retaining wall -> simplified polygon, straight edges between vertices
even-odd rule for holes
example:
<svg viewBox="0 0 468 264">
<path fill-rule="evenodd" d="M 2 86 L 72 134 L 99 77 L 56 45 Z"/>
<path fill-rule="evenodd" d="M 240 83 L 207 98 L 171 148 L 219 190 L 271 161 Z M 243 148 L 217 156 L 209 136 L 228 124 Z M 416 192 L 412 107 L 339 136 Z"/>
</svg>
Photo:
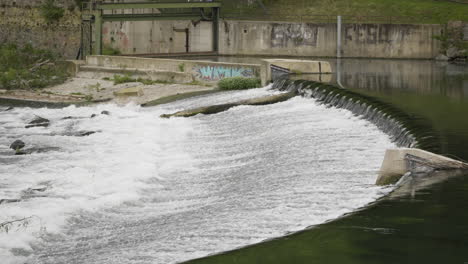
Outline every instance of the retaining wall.
<svg viewBox="0 0 468 264">
<path fill-rule="evenodd" d="M 126 69 L 133 69 L 153 71 L 163 71 L 187 73 L 191 74 L 194 78 L 196 80 L 204 82 L 216 82 L 223 78 L 230 77 L 260 77 L 260 70 L 261 66 L 256 64 L 249 64 L 227 63 L 203 61 L 185 60 L 162 59 L 154 58 L 127 57 L 115 56 L 88 56 L 86 60 L 86 65 L 89 66 Z"/>
<path fill-rule="evenodd" d="M 273 22 L 249 21 L 225 21 L 221 23 L 220 34 L 220 53 L 230 55 L 264 55 L 315 56 L 336 57 L 337 30 L 336 24 L 285 23 Z M 342 57 L 351 57 L 392 58 L 434 58 L 439 53 L 440 47 L 438 41 L 432 37 L 441 33 L 441 25 L 408 25 L 386 24 L 344 24 L 342 28 Z"/>
<path fill-rule="evenodd" d="M 111 47 L 118 50 L 123 54 L 128 54 L 183 53 L 187 51 L 192 52 L 209 52 L 213 50 L 212 31 L 212 22 L 195 22 L 187 20 L 181 20 L 175 21 L 169 20 L 167 21 L 149 21 L 127 22 L 123 23 L 119 22 L 109 22 L 103 24 L 103 45 Z M 188 48 L 186 43 L 188 37 Z"/>
<path fill-rule="evenodd" d="M 220 23 L 220 55 L 250 55 L 335 57 L 337 47 L 336 42 L 337 31 L 336 24 L 323 24 L 279 22 L 245 21 L 225 20 Z M 442 27 L 438 25 L 369 24 L 368 24 L 344 24 L 342 28 L 342 57 L 398 58 L 416 58 L 421 59 L 434 58 L 440 51 L 439 42 L 432 37 L 440 34 Z M 212 29 L 211 22 L 176 21 L 153 21 L 146 22 L 104 23 L 104 44 L 115 48 L 126 54 L 185 52 L 186 33 L 181 31 L 188 29 L 189 52 L 206 52 L 212 50 Z"/>
<path fill-rule="evenodd" d="M 220 55 L 247 55 L 336 57 L 336 24 L 247 21 L 225 20 L 219 24 Z M 103 28 L 103 44 L 118 49 L 124 54 L 171 53 L 184 53 L 187 49 L 188 38 L 188 52 L 208 52 L 213 50 L 212 35 L 212 22 L 179 20 L 173 21 L 124 22 L 104 23 Z M 21 45 L 30 43 L 37 47 L 53 50 L 67 58 L 74 58 L 78 51 L 81 36 L 80 21 L 80 14 L 72 0 L 57 1 L 65 10 L 65 16 L 57 23 L 49 24 L 41 17 L 39 7 L 41 0 L 5 0 L 0 7 L 0 42 L 13 42 Z M 440 43 L 432 37 L 441 33 L 441 25 L 358 24 L 344 24 L 342 30 L 343 44 L 342 51 L 343 57 L 396 58 L 413 58 L 424 59 L 433 58 L 439 53 Z M 135 10 L 131 12 L 142 12 L 142 10 Z"/>
</svg>

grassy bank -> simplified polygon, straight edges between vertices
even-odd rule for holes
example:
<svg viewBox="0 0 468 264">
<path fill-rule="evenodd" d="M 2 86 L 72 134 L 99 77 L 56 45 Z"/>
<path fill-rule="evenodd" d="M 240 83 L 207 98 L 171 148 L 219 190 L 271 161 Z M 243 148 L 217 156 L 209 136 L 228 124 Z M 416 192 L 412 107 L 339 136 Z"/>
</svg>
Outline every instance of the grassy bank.
<svg viewBox="0 0 468 264">
<path fill-rule="evenodd" d="M 21 47 L 11 44 L 0 44 L 0 89 L 12 90 L 13 89 L 36 89 L 62 83 L 66 80 L 67 76 L 66 69 L 57 63 L 57 57 L 49 51 L 36 49 L 29 45 Z"/>
<path fill-rule="evenodd" d="M 366 22 L 385 23 L 389 22 L 396 23 L 445 23 L 449 21 L 457 20 L 468 21 L 468 1 L 460 0 L 458 2 L 445 0 L 432 1 L 428 0 L 357 0 L 353 1 L 345 0 L 262 0 L 268 14 L 267 16 L 274 20 L 287 20 L 302 19 L 306 21 L 329 22 L 328 20 L 337 15 L 343 15 L 345 22 Z M 236 2 L 224 0 L 225 7 L 223 8 L 224 15 L 231 16 L 265 17 L 264 9 L 258 4 L 248 6 L 245 1 L 240 1 Z"/>
</svg>

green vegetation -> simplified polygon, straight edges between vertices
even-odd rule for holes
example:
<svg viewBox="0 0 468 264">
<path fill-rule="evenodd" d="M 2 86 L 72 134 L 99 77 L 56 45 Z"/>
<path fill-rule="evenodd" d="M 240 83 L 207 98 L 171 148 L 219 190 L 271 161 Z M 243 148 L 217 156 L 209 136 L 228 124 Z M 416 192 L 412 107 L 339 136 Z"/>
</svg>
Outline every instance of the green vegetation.
<svg viewBox="0 0 468 264">
<path fill-rule="evenodd" d="M 104 55 L 113 56 L 117 55 L 121 55 L 121 51 L 110 46 L 106 45 L 103 46 L 102 54 Z"/>
<path fill-rule="evenodd" d="M 159 105 L 173 102 L 179 100 L 190 98 L 192 97 L 204 95 L 216 93 L 223 92 L 222 90 L 206 90 L 204 91 L 199 91 L 183 93 L 178 94 L 164 97 L 160 98 L 144 104 L 142 106 L 146 107 L 155 106 Z"/>
<path fill-rule="evenodd" d="M 232 77 L 230 78 L 226 78 L 219 81 L 218 84 L 219 89 L 224 90 L 240 90 L 245 89 L 256 88 L 261 87 L 261 83 L 260 79 L 256 78 L 233 77 Z"/>
<path fill-rule="evenodd" d="M 461 29 L 457 28 L 447 28 L 447 29 L 443 31 L 443 34 L 433 37 L 441 42 L 441 52 L 445 54 L 449 48 L 454 48 L 457 50 L 465 50 L 464 55 L 464 56 L 468 56 L 468 42 L 464 41 L 463 40 L 463 32 Z"/>
<path fill-rule="evenodd" d="M 89 94 L 87 95 L 85 95 L 84 99 L 88 102 L 94 101 L 93 100 L 93 96 Z"/>
<path fill-rule="evenodd" d="M 51 52 L 34 48 L 30 45 L 25 45 L 24 47 L 20 47 L 10 44 L 0 44 L 0 89 L 28 89 L 43 88 L 48 86 L 62 83 L 67 79 L 68 75 L 65 68 L 60 66 L 56 63 L 57 58 Z"/>
<path fill-rule="evenodd" d="M 137 78 L 133 78 L 129 75 L 114 75 L 113 82 L 114 80 L 114 85 L 125 83 L 134 82 L 139 82 L 145 85 L 160 84 L 169 84 L 173 83 L 173 82 L 161 80 L 155 80 L 140 78 L 142 77 Z"/>
<path fill-rule="evenodd" d="M 88 2 L 88 0 L 75 0 L 75 3 L 77 7 L 81 10 L 82 8 L 83 3 Z"/>
<path fill-rule="evenodd" d="M 257 1 L 253 4 L 248 5 L 246 0 L 233 1 L 223 0 L 222 16 L 237 17 L 248 19 L 268 19 L 288 21 L 299 20 L 315 22 L 331 22 L 336 20 L 336 15 L 342 15 L 345 22 L 394 23 L 446 23 L 449 21 L 457 20 L 468 21 L 468 1 L 463 0 L 459 0 L 460 2 L 465 1 L 465 4 L 447 0 L 432 1 L 424 0 L 360 0 L 356 1 L 340 0 L 262 0 L 267 12 L 267 14 Z"/>
<path fill-rule="evenodd" d="M 206 84 L 201 82 L 197 80 L 195 80 L 189 83 L 183 83 L 186 85 L 193 85 L 202 86 L 209 87 L 214 86 L 210 84 Z"/>
<path fill-rule="evenodd" d="M 105 89 L 103 88 L 101 88 L 101 84 L 99 83 L 97 83 L 93 85 L 89 85 L 88 88 L 90 90 L 95 90 L 96 92 L 100 92 L 100 91 Z"/>
<path fill-rule="evenodd" d="M 182 63 L 178 65 L 178 68 L 180 72 L 185 72 L 185 65 L 186 64 Z"/>
<path fill-rule="evenodd" d="M 41 6 L 40 8 L 41 14 L 46 21 L 50 23 L 50 22 L 54 22 L 59 20 L 63 17 L 64 13 L 64 8 L 60 7 L 55 4 L 55 0 L 45 0 L 45 1 Z"/>
</svg>

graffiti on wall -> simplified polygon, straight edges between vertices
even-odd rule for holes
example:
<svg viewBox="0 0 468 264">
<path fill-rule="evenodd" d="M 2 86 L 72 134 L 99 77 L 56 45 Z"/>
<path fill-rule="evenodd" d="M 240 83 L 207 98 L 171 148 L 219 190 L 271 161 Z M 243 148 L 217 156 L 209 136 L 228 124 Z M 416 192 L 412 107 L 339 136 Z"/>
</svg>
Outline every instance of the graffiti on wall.
<svg viewBox="0 0 468 264">
<path fill-rule="evenodd" d="M 385 24 L 380 25 L 366 24 L 354 24 L 350 25 L 344 25 L 344 35 L 345 43 L 351 42 L 371 44 L 398 43 L 406 40 L 409 35 L 410 35 L 411 29 L 409 26 L 399 25 L 397 30 L 393 25 Z"/>
<path fill-rule="evenodd" d="M 314 25 L 308 24 L 273 24 L 272 28 L 271 37 L 271 43 L 272 47 L 287 47 L 290 41 L 296 46 L 317 46 L 318 32 L 318 27 Z"/>
<path fill-rule="evenodd" d="M 255 72 L 253 68 L 246 67 L 240 66 L 228 66 L 214 65 L 212 66 L 208 65 L 204 66 L 197 65 L 193 69 L 197 78 L 202 80 L 209 81 L 216 81 L 220 80 L 224 78 L 233 77 L 246 77 L 248 78 L 255 77 Z"/>
</svg>

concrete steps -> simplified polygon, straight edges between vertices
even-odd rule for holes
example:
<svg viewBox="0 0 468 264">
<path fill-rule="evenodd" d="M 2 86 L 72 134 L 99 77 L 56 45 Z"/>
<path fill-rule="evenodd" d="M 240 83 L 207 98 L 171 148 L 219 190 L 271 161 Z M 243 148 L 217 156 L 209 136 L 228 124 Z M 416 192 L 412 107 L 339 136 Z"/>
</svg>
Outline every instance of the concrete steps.
<svg viewBox="0 0 468 264">
<path fill-rule="evenodd" d="M 193 77 L 190 73 L 170 71 L 156 70 L 149 70 L 133 68 L 128 68 L 106 67 L 97 66 L 81 65 L 78 72 L 75 76 L 82 78 L 92 78 L 94 79 L 111 78 L 115 75 L 128 75 L 134 78 L 139 78 L 155 80 L 170 82 L 181 83 L 189 83 L 193 81 Z"/>
</svg>

